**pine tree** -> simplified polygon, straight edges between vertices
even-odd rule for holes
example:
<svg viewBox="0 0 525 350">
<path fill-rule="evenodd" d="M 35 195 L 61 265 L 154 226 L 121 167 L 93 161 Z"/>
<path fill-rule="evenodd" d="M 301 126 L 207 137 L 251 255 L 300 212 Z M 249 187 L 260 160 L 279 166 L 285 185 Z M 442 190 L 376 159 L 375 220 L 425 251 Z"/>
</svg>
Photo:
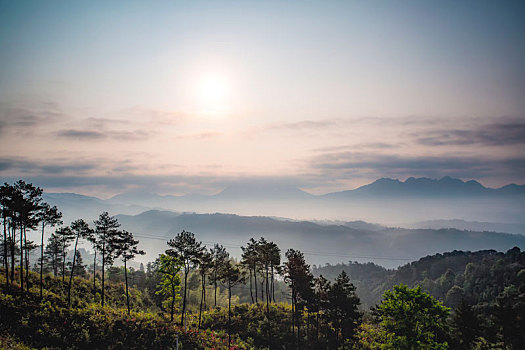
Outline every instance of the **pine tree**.
<svg viewBox="0 0 525 350">
<path fill-rule="evenodd" d="M 115 251 L 115 256 L 121 257 L 121 258 L 124 263 L 124 269 L 126 292 L 126 297 L 128 314 L 130 314 L 130 307 L 128 285 L 127 262 L 132 259 L 137 255 L 144 255 L 145 252 L 137 248 L 139 241 L 133 239 L 133 234 L 127 231 L 123 230 L 118 232 L 117 237 L 110 243 L 113 245 L 112 250 Z"/>
<path fill-rule="evenodd" d="M 257 281 L 256 277 L 257 265 L 258 261 L 257 248 L 258 242 L 252 238 L 251 238 L 246 247 L 241 246 L 242 254 L 241 259 L 241 263 L 248 269 L 249 273 L 249 282 L 250 294 L 252 303 L 257 302 Z M 255 301 L 254 298 L 252 280 L 253 276 L 255 279 Z"/>
<path fill-rule="evenodd" d="M 198 259 L 204 249 L 201 242 L 197 241 L 193 233 L 184 230 L 175 237 L 175 238 L 168 241 L 168 246 L 171 248 L 166 251 L 166 254 L 177 258 L 182 262 L 184 270 L 184 286 L 183 301 L 181 319 L 181 325 L 183 327 L 187 301 L 188 287 L 187 280 L 191 268 L 198 265 Z"/>
<path fill-rule="evenodd" d="M 160 289 L 155 293 L 167 297 L 166 301 L 169 305 L 170 309 L 170 320 L 173 321 L 174 315 L 175 302 L 180 300 L 180 278 L 179 273 L 183 265 L 178 258 L 164 254 L 160 254 L 157 265 L 159 265 L 158 272 L 161 276 L 161 279 L 157 287 Z M 151 271 L 151 264 L 148 262 L 148 275 Z"/>
<path fill-rule="evenodd" d="M 58 211 L 57 206 L 51 207 L 46 203 L 43 203 L 38 213 L 39 219 L 42 225 L 41 242 L 40 275 L 40 298 L 44 297 L 43 296 L 43 274 L 44 252 L 44 235 L 46 226 L 51 226 L 51 227 L 62 224 L 62 213 Z"/>
<path fill-rule="evenodd" d="M 77 250 L 78 242 L 79 238 L 92 239 L 94 232 L 84 220 L 80 219 L 71 223 L 71 231 L 74 236 L 75 242 L 73 253 L 73 260 L 71 266 L 71 270 L 69 282 L 68 287 L 68 306 L 70 305 L 71 299 L 71 292 L 72 282 L 75 271 L 77 255 Z"/>
<path fill-rule="evenodd" d="M 199 256 L 199 272 L 201 279 L 201 297 L 199 311 L 199 318 L 198 327 L 200 330 L 201 324 L 201 318 L 203 307 L 203 303 L 206 308 L 206 277 L 212 268 L 213 266 L 213 258 L 210 252 L 205 248 Z"/>
<path fill-rule="evenodd" d="M 297 348 L 301 348 L 300 341 L 300 313 L 297 311 L 302 308 L 310 295 L 313 294 L 313 276 L 310 271 L 310 266 L 305 261 L 303 253 L 297 250 L 289 249 L 286 253 L 287 260 L 284 264 L 285 282 L 290 285 L 292 297 L 292 334 L 295 338 L 295 326 L 297 326 Z"/>
<path fill-rule="evenodd" d="M 69 270 L 73 272 L 73 277 L 83 277 L 85 278 L 87 274 L 86 264 L 84 264 L 83 258 L 81 253 L 78 249 L 75 254 L 75 264 L 73 268 L 73 262 L 71 261 L 67 263 Z"/>
<path fill-rule="evenodd" d="M 361 319 L 361 314 L 358 310 L 358 308 L 360 301 L 355 292 L 356 288 L 350 281 L 345 271 L 342 271 L 330 288 L 328 294 L 328 304 L 327 313 L 332 325 L 336 331 L 336 348 L 346 339 L 351 339 L 355 336 L 355 331 L 360 323 Z M 338 340 L 339 331 L 341 334 L 341 341 Z"/>
<path fill-rule="evenodd" d="M 459 305 L 454 310 L 452 317 L 452 323 L 455 330 L 455 334 L 458 341 L 458 346 L 462 349 L 468 350 L 474 342 L 477 337 L 482 335 L 481 322 L 478 316 L 471 306 L 463 299 L 462 299 Z"/>
<path fill-rule="evenodd" d="M 100 215 L 98 220 L 94 221 L 95 225 L 95 235 L 92 241 L 96 249 L 100 252 L 102 259 L 102 280 L 101 301 L 101 305 L 104 306 L 105 298 L 105 271 L 106 265 L 112 266 L 115 256 L 114 246 L 112 243 L 117 237 L 118 232 L 117 230 L 120 225 L 114 217 L 109 216 L 108 212 L 104 212 Z"/>
<path fill-rule="evenodd" d="M 245 283 L 245 279 L 244 272 L 240 269 L 238 265 L 234 264 L 233 261 L 228 259 L 224 265 L 220 275 L 220 279 L 225 285 L 228 290 L 228 347 L 231 343 L 231 302 L 232 288 L 239 284 Z"/>
<path fill-rule="evenodd" d="M 61 244 L 62 264 L 62 281 L 65 282 L 66 264 L 67 249 L 71 244 L 71 243 L 75 238 L 75 234 L 68 225 L 60 228 L 55 231 L 55 233 L 59 238 Z"/>
<path fill-rule="evenodd" d="M 55 277 L 58 276 L 58 268 L 62 263 L 62 256 L 61 251 L 62 243 L 59 236 L 55 233 L 51 233 L 53 234 L 48 238 L 48 242 L 45 249 L 44 254 L 44 259 L 46 263 L 49 267 Z"/>
<path fill-rule="evenodd" d="M 223 267 L 229 256 L 225 248 L 221 245 L 215 244 L 211 250 L 212 260 L 213 258 L 212 267 L 212 272 L 210 276 L 210 283 L 212 283 L 214 287 L 214 306 L 217 306 L 217 296 L 218 282 L 220 279 L 220 275 Z"/>
</svg>

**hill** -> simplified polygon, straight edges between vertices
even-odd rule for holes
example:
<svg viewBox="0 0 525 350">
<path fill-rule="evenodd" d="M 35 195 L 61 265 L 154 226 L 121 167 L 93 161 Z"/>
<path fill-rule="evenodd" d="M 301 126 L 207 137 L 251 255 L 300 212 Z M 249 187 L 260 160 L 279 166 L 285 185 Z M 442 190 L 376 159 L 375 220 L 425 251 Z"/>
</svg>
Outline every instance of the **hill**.
<svg viewBox="0 0 525 350">
<path fill-rule="evenodd" d="M 363 262 L 371 261 L 386 267 L 392 268 L 426 255 L 455 250 L 473 250 L 493 249 L 504 251 L 515 246 L 525 248 L 525 236 L 502 233 L 458 230 L 454 229 L 415 229 L 393 228 L 376 225 L 365 225 L 361 223 L 328 224 L 255 216 L 244 216 L 217 213 L 212 214 L 181 213 L 152 210 L 136 215 L 118 215 L 117 218 L 125 229 L 139 234 L 142 248 L 147 251 L 151 260 L 165 249 L 166 241 L 183 230 L 189 230 L 205 243 L 211 245 L 217 242 L 231 248 L 233 256 L 240 257 L 240 246 L 245 244 L 252 237 L 257 238 L 263 236 L 277 243 L 284 252 L 291 247 L 303 251 L 312 264 L 336 263 L 351 260 Z"/>
<path fill-rule="evenodd" d="M 388 270 L 372 263 L 362 264 L 355 262 L 334 265 L 314 266 L 312 270 L 315 276 L 323 275 L 327 279 L 332 280 L 343 270 L 350 276 L 350 280 L 356 285 L 358 294 L 362 299 L 364 305 L 371 306 L 378 304 L 382 297 L 384 291 L 397 284 L 405 284 L 411 287 L 419 285 L 427 292 L 443 302 L 450 307 L 457 307 L 462 299 L 480 308 L 494 307 L 498 295 L 502 294 L 506 289 L 521 293 L 525 292 L 525 253 L 515 247 L 504 253 L 493 250 L 472 251 L 455 251 L 431 255 L 392 270 Z"/>
</svg>

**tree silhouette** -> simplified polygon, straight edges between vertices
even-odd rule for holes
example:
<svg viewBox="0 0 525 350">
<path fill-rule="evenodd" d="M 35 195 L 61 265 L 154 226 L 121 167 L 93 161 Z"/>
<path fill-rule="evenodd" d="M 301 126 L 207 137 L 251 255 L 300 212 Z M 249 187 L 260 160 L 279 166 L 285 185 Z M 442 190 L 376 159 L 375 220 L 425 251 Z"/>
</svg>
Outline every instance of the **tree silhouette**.
<svg viewBox="0 0 525 350">
<path fill-rule="evenodd" d="M 170 320 L 173 321 L 174 315 L 174 310 L 175 302 L 180 300 L 180 278 L 179 273 L 182 267 L 181 261 L 176 257 L 164 254 L 159 255 L 159 267 L 158 271 L 162 276 L 158 286 L 160 289 L 156 293 L 164 296 L 169 299 L 165 300 L 169 303 L 170 309 Z"/>
<path fill-rule="evenodd" d="M 71 230 L 74 235 L 75 243 L 73 253 L 73 260 L 71 266 L 71 270 L 69 282 L 68 287 L 68 307 L 71 303 L 71 291 L 72 283 L 75 267 L 77 256 L 77 250 L 78 242 L 79 238 L 87 239 L 92 237 L 94 232 L 84 220 L 79 219 L 71 223 Z"/>
<path fill-rule="evenodd" d="M 213 260 L 212 265 L 212 273 L 210 276 L 210 281 L 214 286 L 214 306 L 217 306 L 217 294 L 218 282 L 220 279 L 220 275 L 225 262 L 228 260 L 229 255 L 226 250 L 222 245 L 216 244 L 211 250 L 212 260 Z"/>
<path fill-rule="evenodd" d="M 73 276 L 76 276 L 86 278 L 87 270 L 86 271 L 86 266 L 84 263 L 82 255 L 80 251 L 81 250 L 77 250 L 75 254 L 75 265 L 73 269 L 73 262 L 71 261 L 67 263 L 68 268 L 73 271 Z"/>
<path fill-rule="evenodd" d="M 3 231 L 3 261 L 5 273 L 6 281 L 6 287 L 10 286 L 9 285 L 9 273 L 8 250 L 8 244 L 10 247 L 8 236 L 8 227 L 10 224 L 9 220 L 11 212 L 11 208 L 12 186 L 6 183 L 0 187 L 0 200 L 1 212 Z"/>
<path fill-rule="evenodd" d="M 452 317 L 452 324 L 456 332 L 457 344 L 459 348 L 467 350 L 470 349 L 476 338 L 482 335 L 481 324 L 479 317 L 470 305 L 463 299 L 454 310 Z"/>
<path fill-rule="evenodd" d="M 199 272 L 201 279 L 201 297 L 199 311 L 199 318 L 198 327 L 200 330 L 201 324 L 201 318 L 203 307 L 203 303 L 206 309 L 206 277 L 212 268 L 213 266 L 213 258 L 210 252 L 206 249 L 204 249 L 198 258 L 199 260 Z"/>
<path fill-rule="evenodd" d="M 58 276 L 58 268 L 61 263 L 62 254 L 61 253 L 61 249 L 62 245 L 60 237 L 56 233 L 52 233 L 50 237 L 48 238 L 48 242 L 45 249 L 44 256 L 45 254 L 45 259 L 47 263 L 53 272 L 54 277 Z"/>
<path fill-rule="evenodd" d="M 104 306 L 105 296 L 105 270 L 106 264 L 112 265 L 115 256 L 114 245 L 112 245 L 112 241 L 117 238 L 117 230 L 120 225 L 114 217 L 109 216 L 108 212 L 104 212 L 100 215 L 98 220 L 94 221 L 95 225 L 95 234 L 93 241 L 96 248 L 100 253 L 102 257 L 102 280 L 101 301 L 101 305 Z"/>
<path fill-rule="evenodd" d="M 118 232 L 116 239 L 111 242 L 113 246 L 112 249 L 116 252 L 116 256 L 120 256 L 124 263 L 125 282 L 126 290 L 126 297 L 128 314 L 130 314 L 130 307 L 128 285 L 127 265 L 127 261 L 134 258 L 137 255 L 143 255 L 146 253 L 143 251 L 138 249 L 137 244 L 138 246 L 139 241 L 133 239 L 133 234 L 127 231 L 123 230 Z"/>
<path fill-rule="evenodd" d="M 342 340 L 353 338 L 361 319 L 361 314 L 358 310 L 358 306 L 360 301 L 355 292 L 356 288 L 350 281 L 345 271 L 342 271 L 330 288 L 328 294 L 328 316 L 332 323 L 332 324 L 336 331 L 336 347 L 339 347 L 338 334 L 341 333 Z"/>
<path fill-rule="evenodd" d="M 68 225 L 60 228 L 55 231 L 55 234 L 58 236 L 61 243 L 62 265 L 62 282 L 65 282 L 66 264 L 67 249 L 71 243 L 75 238 L 75 234 Z"/>
<path fill-rule="evenodd" d="M 258 242 L 254 238 L 250 238 L 250 239 L 246 247 L 241 246 L 242 254 L 241 259 L 241 263 L 248 269 L 249 273 L 249 281 L 250 295 L 252 303 L 257 302 L 257 277 L 256 279 L 258 258 L 257 249 Z M 255 300 L 254 300 L 252 280 L 253 276 L 255 279 Z"/>
<path fill-rule="evenodd" d="M 43 296 L 43 271 L 44 249 L 44 235 L 46 226 L 51 226 L 51 227 L 62 224 L 62 213 L 58 211 L 56 206 L 51 207 L 45 202 L 40 208 L 39 213 L 38 211 L 39 220 L 42 224 L 41 243 L 40 271 L 40 298 L 44 297 Z"/>
<path fill-rule="evenodd" d="M 289 284 L 291 289 L 292 303 L 292 334 L 295 338 L 295 326 L 297 326 L 297 348 L 300 348 L 300 315 L 298 312 L 298 308 L 303 306 L 307 300 L 309 295 L 313 294 L 313 276 L 310 271 L 310 266 L 305 261 L 303 253 L 297 250 L 289 249 L 285 255 L 287 260 L 284 264 L 285 282 Z"/>
<path fill-rule="evenodd" d="M 16 246 L 16 231 L 18 222 L 16 210 L 16 205 L 17 201 L 21 201 L 21 195 L 15 186 L 4 183 L 0 192 L 0 197 L 2 208 L 3 229 L 4 235 L 4 261 L 6 264 L 6 283 L 9 287 L 9 279 L 14 282 L 15 262 L 16 256 L 15 252 L 18 248 Z M 8 255 L 11 259 L 10 279 L 9 276 L 9 263 L 7 260 Z"/>
<path fill-rule="evenodd" d="M 234 264 L 229 258 L 224 264 L 222 271 L 221 269 L 220 279 L 225 285 L 228 290 L 228 347 L 231 343 L 231 302 L 232 288 L 239 284 L 245 283 L 245 279 L 244 272 L 240 269 L 238 265 Z"/>
<path fill-rule="evenodd" d="M 331 289 L 331 283 L 321 275 L 317 278 L 314 278 L 314 282 L 315 302 L 312 309 L 316 311 L 316 336 L 315 338 L 318 343 L 319 340 L 320 321 L 321 315 L 321 311 L 326 312 L 329 306 L 329 301 L 328 296 Z"/>
<path fill-rule="evenodd" d="M 166 254 L 176 257 L 182 262 L 184 269 L 184 286 L 183 301 L 181 319 L 181 325 L 183 327 L 187 301 L 187 291 L 188 287 L 187 280 L 191 267 L 198 265 L 198 259 L 204 249 L 201 242 L 197 241 L 193 233 L 184 230 L 175 237 L 175 238 L 168 241 L 168 244 L 171 248 L 166 251 Z"/>
<path fill-rule="evenodd" d="M 26 234 L 26 229 L 34 229 L 38 223 L 38 216 L 37 214 L 42 201 L 41 197 L 43 192 L 41 188 L 33 186 L 33 185 L 22 180 L 18 180 L 14 185 L 14 191 L 11 204 L 12 204 L 14 208 L 13 212 L 14 216 L 13 221 L 17 223 L 20 234 L 20 273 L 21 291 L 24 292 L 24 250 L 25 252 L 24 245 L 27 245 Z"/>
</svg>

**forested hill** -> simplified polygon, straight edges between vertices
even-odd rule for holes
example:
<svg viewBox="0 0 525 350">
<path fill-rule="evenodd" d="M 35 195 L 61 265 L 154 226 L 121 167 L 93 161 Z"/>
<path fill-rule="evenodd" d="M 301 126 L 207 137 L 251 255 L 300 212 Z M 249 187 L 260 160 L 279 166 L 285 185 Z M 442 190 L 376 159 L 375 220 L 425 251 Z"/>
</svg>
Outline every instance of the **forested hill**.
<svg viewBox="0 0 525 350">
<path fill-rule="evenodd" d="M 383 266 L 392 268 L 426 255 L 451 251 L 455 249 L 475 251 L 486 249 L 505 251 L 515 246 L 525 248 L 525 235 L 515 235 L 506 233 L 465 231 L 454 229 L 415 229 L 393 228 L 360 222 L 332 223 L 323 223 L 258 216 L 245 216 L 217 213 L 213 214 L 179 213 L 166 211 L 150 210 L 137 215 L 117 215 L 116 217 L 125 229 L 140 235 L 141 241 L 141 248 L 147 252 L 146 259 L 153 259 L 164 250 L 164 243 L 176 233 L 185 230 L 192 231 L 201 241 L 239 246 L 253 237 L 263 236 L 275 242 L 285 251 L 289 248 L 299 249 L 308 256 L 309 263 L 313 264 L 336 263 L 350 259 L 361 261 L 372 261 Z M 240 255 L 240 247 L 231 252 L 238 259 Z"/>
<path fill-rule="evenodd" d="M 389 270 L 372 263 L 362 264 L 355 262 L 344 264 L 317 266 L 313 266 L 312 272 L 316 276 L 322 275 L 331 281 L 343 270 L 350 276 L 350 280 L 356 285 L 358 294 L 364 306 L 372 306 L 380 302 L 383 292 L 395 285 L 402 283 L 411 287 L 419 284 L 426 291 L 443 302 L 448 306 L 455 307 L 463 298 L 471 304 L 484 305 L 495 303 L 498 297 L 504 293 L 525 294 L 525 253 L 516 247 L 504 253 L 493 250 L 484 250 L 475 252 L 465 251 L 457 251 L 427 256 L 416 261 L 393 270 Z"/>
</svg>

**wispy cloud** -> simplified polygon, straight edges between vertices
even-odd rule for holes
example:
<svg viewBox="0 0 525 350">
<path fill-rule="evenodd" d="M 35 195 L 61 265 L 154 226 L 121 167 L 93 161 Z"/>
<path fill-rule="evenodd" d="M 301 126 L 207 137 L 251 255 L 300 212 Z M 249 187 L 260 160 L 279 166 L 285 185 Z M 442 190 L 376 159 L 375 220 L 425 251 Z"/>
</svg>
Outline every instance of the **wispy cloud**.
<svg viewBox="0 0 525 350">
<path fill-rule="evenodd" d="M 329 153 L 314 157 L 310 162 L 311 168 L 319 170 L 324 174 L 329 173 L 331 177 L 337 176 L 342 177 L 352 173 L 357 174 L 364 171 L 377 177 L 390 176 L 404 177 L 415 175 L 435 177 L 446 175 L 461 177 L 478 178 L 500 174 L 519 174 L 525 172 L 525 157 L 485 158 L 466 156 L 420 156 L 398 155 L 381 155 L 365 153 L 345 152 Z"/>
<path fill-rule="evenodd" d="M 25 175 L 29 175 L 29 174 L 42 176 L 62 174 L 72 172 L 77 174 L 92 170 L 97 169 L 99 165 L 96 161 L 70 161 L 62 159 L 63 160 L 50 160 L 46 161 L 25 159 L 26 158 L 10 157 L 0 158 L 0 171 L 8 173 L 16 172 Z"/>
<path fill-rule="evenodd" d="M 469 128 L 464 127 L 435 130 L 428 130 L 424 135 L 413 134 L 419 144 L 432 146 L 455 145 L 459 146 L 476 144 L 490 146 L 501 146 L 525 144 L 525 119 L 509 118 L 501 118 L 500 120 L 473 126 Z"/>
<path fill-rule="evenodd" d="M 74 139 L 87 140 L 91 140 L 102 139 L 106 137 L 106 135 L 101 132 L 96 131 L 80 130 L 72 129 L 68 129 L 66 130 L 61 130 L 56 133 L 57 136 L 62 137 Z"/>
<path fill-rule="evenodd" d="M 22 129 L 27 132 L 33 131 L 34 128 L 41 126 L 59 122 L 67 119 L 67 115 L 60 111 L 57 105 L 53 103 L 40 103 L 33 107 L 23 107 L 16 105 L 16 106 L 4 103 L 0 103 L 0 123 L 4 129 L 11 128 L 15 128 Z"/>
</svg>

